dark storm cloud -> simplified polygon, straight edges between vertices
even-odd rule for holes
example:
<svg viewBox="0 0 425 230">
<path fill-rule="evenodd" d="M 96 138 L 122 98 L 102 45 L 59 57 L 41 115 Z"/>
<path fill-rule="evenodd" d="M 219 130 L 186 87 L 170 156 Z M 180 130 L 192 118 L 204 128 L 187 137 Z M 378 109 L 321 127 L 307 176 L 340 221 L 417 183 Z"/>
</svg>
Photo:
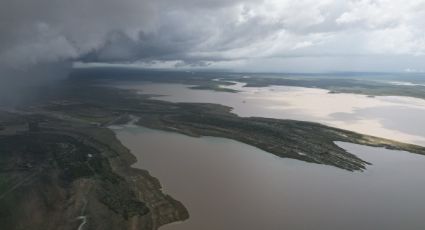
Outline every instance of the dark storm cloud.
<svg viewBox="0 0 425 230">
<path fill-rule="evenodd" d="M 159 61 L 175 60 L 190 64 L 199 63 L 203 65 L 207 61 L 225 60 L 235 58 L 218 54 L 217 52 L 230 50 L 236 47 L 244 47 L 276 32 L 281 22 L 268 22 L 264 15 L 250 17 L 242 22 L 239 19 L 248 13 L 250 7 L 260 4 L 261 0 L 242 1 L 232 0 L 175 0 L 171 1 L 163 0 L 156 1 L 150 0 L 77 0 L 73 1 L 59 0 L 7 0 L 0 3 L 0 62 L 1 68 L 29 68 L 40 63 L 51 63 L 67 61 L 123 62 L 136 61 Z"/>
<path fill-rule="evenodd" d="M 267 22 L 263 17 L 254 17 L 240 23 L 235 20 L 234 15 L 208 16 L 203 15 L 205 10 L 200 12 L 193 12 L 188 15 L 184 12 L 161 13 L 161 18 L 158 22 L 155 31 L 140 31 L 136 36 L 132 38 L 127 34 L 120 31 L 116 31 L 108 35 L 105 43 L 97 49 L 93 50 L 80 59 L 84 61 L 99 61 L 103 62 L 137 60 L 149 61 L 150 60 L 181 60 L 187 62 L 225 60 L 229 58 L 217 54 L 218 52 L 229 50 L 240 47 L 244 47 L 253 44 L 274 34 L 282 27 L 282 22 Z M 209 9 L 205 11 L 210 13 L 217 13 Z M 215 54 L 208 54 L 210 52 L 214 52 Z M 200 55 L 206 53 L 207 55 Z"/>
<path fill-rule="evenodd" d="M 31 69 L 38 65 L 45 65 L 78 61 L 83 62 L 139 62 L 148 63 L 173 62 L 175 66 L 193 65 L 211 66 L 224 65 L 228 67 L 263 69 L 268 68 L 277 69 L 288 65 L 306 68 L 321 66 L 323 61 L 322 57 L 345 58 L 352 56 L 365 56 L 369 60 L 375 55 L 385 56 L 403 55 L 403 60 L 388 66 L 401 70 L 405 68 L 416 69 L 421 67 L 408 65 L 415 59 L 421 59 L 425 53 L 424 23 L 425 15 L 425 4 L 423 0 L 410 1 L 394 0 L 321 0 L 253 0 L 249 1 L 229 0 L 42 0 L 3 0 L 0 5 L 0 78 L 13 75 L 13 70 L 18 70 L 16 76 L 22 76 L 22 69 Z M 336 65 L 326 64 L 339 69 L 350 68 L 349 62 Z M 373 61 L 364 67 L 373 69 Z M 309 66 L 305 66 L 305 59 L 310 60 Z"/>
<path fill-rule="evenodd" d="M 80 60 L 103 61 L 115 61 L 126 62 L 136 60 L 158 60 L 181 59 L 187 56 L 186 51 L 200 43 L 206 36 L 205 30 L 215 30 L 206 25 L 201 25 L 205 20 L 197 22 L 195 15 L 210 15 L 214 17 L 214 13 L 235 5 L 239 1 L 218 0 L 214 1 L 176 0 L 172 1 L 152 0 L 36 0 L 5 0 L 0 2 L 0 102 L 15 98 L 28 84 L 37 84 L 53 78 L 59 79 L 66 77 L 66 73 L 74 61 Z M 186 63 L 204 63 L 193 58 L 187 58 Z"/>
<path fill-rule="evenodd" d="M 109 50 L 99 52 L 114 60 L 113 53 L 117 53 L 117 59 L 124 58 L 123 54 L 128 51 L 131 42 L 137 43 L 141 50 L 153 51 L 153 54 L 141 54 L 145 56 L 153 56 L 157 51 L 162 55 L 168 48 L 172 54 L 177 49 L 182 49 L 188 47 L 175 48 L 174 45 L 191 45 L 199 43 L 207 30 L 200 27 L 207 28 L 211 26 L 207 24 L 209 19 L 204 14 L 210 14 L 210 21 L 214 21 L 218 11 L 234 5 L 239 1 L 217 0 L 198 1 L 194 0 L 166 1 L 128 0 L 77 0 L 73 1 L 61 0 L 7 0 L 0 3 L 0 29 L 1 33 L 0 40 L 0 49 L 10 61 L 27 61 L 34 62 L 54 59 L 75 58 L 92 51 L 104 48 Z M 120 34 L 132 37 L 134 41 L 126 40 L 118 36 Z M 29 52 L 32 59 L 28 60 L 25 54 L 25 50 Z M 44 57 L 47 50 L 51 53 L 48 57 Z M 52 42 L 61 47 L 52 47 Z M 122 51 L 117 50 L 122 46 Z M 123 42 L 121 45 L 116 42 Z"/>
</svg>

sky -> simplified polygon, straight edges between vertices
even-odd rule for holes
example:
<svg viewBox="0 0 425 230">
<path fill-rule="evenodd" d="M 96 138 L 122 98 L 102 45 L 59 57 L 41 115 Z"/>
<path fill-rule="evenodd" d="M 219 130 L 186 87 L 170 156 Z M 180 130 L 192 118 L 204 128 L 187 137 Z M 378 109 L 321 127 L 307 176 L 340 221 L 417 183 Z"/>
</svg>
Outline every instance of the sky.
<svg viewBox="0 0 425 230">
<path fill-rule="evenodd" d="M 53 68 L 56 75 L 59 67 L 65 69 L 73 66 L 124 65 L 158 68 L 190 68 L 225 69 L 242 71 L 289 72 L 364 71 L 391 72 L 425 72 L 425 0 L 206 0 L 0 0 L 0 79 L 35 79 L 48 76 L 48 68 Z"/>
</svg>

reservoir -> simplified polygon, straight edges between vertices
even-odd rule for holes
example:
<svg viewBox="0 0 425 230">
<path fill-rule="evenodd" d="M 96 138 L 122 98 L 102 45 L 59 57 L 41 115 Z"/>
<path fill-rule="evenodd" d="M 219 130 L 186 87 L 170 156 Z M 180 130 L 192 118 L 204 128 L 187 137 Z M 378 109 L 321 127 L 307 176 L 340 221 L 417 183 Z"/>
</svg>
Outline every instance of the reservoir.
<svg viewBox="0 0 425 230">
<path fill-rule="evenodd" d="M 425 157 L 420 155 L 347 143 L 336 143 L 341 147 L 367 161 L 373 163 L 363 172 L 349 172 L 333 167 L 308 163 L 291 159 L 280 158 L 257 148 L 233 140 L 211 137 L 194 138 L 179 134 L 126 125 L 114 128 L 118 137 L 139 160 L 133 167 L 146 169 L 161 182 L 164 192 L 182 202 L 188 209 L 190 216 L 188 220 L 163 226 L 160 230 L 233 230 L 237 229 L 252 230 L 343 230 L 374 229 L 399 230 L 422 230 L 425 225 Z M 241 92 L 235 93 L 188 89 L 189 85 L 175 84 L 139 83 L 120 83 L 120 88 L 137 90 L 141 94 L 150 94 L 155 99 L 177 102 L 196 102 L 221 104 L 231 107 L 233 112 L 241 116 L 253 116 L 312 121 L 363 133 L 421 145 L 425 145 L 425 100 L 405 97 L 393 97 L 389 96 L 371 97 L 354 94 L 331 94 L 322 89 L 279 86 L 246 88 L 240 82 L 230 87 Z"/>
<path fill-rule="evenodd" d="M 355 230 L 359 229 L 420 230 L 425 226 L 425 166 L 425 156 L 346 143 L 338 143 L 338 145 L 372 163 L 365 172 L 349 172 L 333 167 L 307 163 L 301 161 L 280 158 L 251 146 L 228 139 L 210 137 L 194 138 L 179 134 L 132 126 L 114 127 L 118 137 L 136 156 L 138 160 L 134 167 L 146 169 L 161 182 L 164 191 L 183 203 L 188 209 L 190 216 L 189 220 L 179 223 L 174 223 L 161 227 L 162 230 L 232 230 L 236 229 L 255 230 L 261 229 L 270 230 L 290 229 L 295 230 Z"/>
<path fill-rule="evenodd" d="M 244 117 L 252 116 L 285 119 L 290 119 L 317 122 L 331 126 L 366 134 L 425 146 L 425 100 L 416 98 L 393 96 L 385 96 L 369 97 L 365 95 L 343 93 L 339 94 L 330 94 L 328 90 L 311 88 L 280 86 L 258 87 L 244 87 L 242 83 L 226 87 L 240 91 L 238 93 L 218 92 L 207 90 L 200 90 L 188 89 L 189 85 L 134 82 L 128 83 L 124 82 L 118 85 L 121 88 L 137 90 L 140 94 L 151 94 L 156 99 L 174 102 L 193 102 L 222 104 L 232 108 L 232 112 Z"/>
</svg>

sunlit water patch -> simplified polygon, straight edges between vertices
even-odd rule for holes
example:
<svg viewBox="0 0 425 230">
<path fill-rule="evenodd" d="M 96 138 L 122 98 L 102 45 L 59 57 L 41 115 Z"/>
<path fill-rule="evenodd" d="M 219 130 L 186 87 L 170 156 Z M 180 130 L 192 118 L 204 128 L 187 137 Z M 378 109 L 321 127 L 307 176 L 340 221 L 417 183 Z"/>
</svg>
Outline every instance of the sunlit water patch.
<svg viewBox="0 0 425 230">
<path fill-rule="evenodd" d="M 174 102 L 197 102 L 222 104 L 233 108 L 233 112 L 241 116 L 254 116 L 311 121 L 358 132 L 415 144 L 425 145 L 425 131 L 421 128 L 425 126 L 425 100 L 407 97 L 391 96 L 384 96 L 370 97 L 366 95 L 350 94 L 343 93 L 339 94 L 331 94 L 328 90 L 311 88 L 280 86 L 260 87 L 244 87 L 242 82 L 227 88 L 239 90 L 239 93 L 217 92 L 205 90 L 197 90 L 189 89 L 187 85 L 175 84 L 141 83 L 134 84 L 134 83 L 121 83 L 118 87 L 137 90 L 141 93 L 146 94 L 160 95 L 153 98 Z"/>
</svg>

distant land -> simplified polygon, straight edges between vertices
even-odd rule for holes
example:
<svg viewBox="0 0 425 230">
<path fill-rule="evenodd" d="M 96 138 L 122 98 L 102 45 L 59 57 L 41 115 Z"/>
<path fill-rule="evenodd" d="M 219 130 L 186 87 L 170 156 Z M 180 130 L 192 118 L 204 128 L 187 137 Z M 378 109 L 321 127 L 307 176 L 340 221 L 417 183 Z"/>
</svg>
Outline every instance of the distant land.
<svg viewBox="0 0 425 230">
<path fill-rule="evenodd" d="M 190 84 L 196 89 L 213 90 L 226 90 L 218 86 L 232 84 L 233 80 L 247 83 L 246 87 L 255 86 L 284 85 L 323 88 L 338 92 L 347 92 L 371 95 L 398 95 L 425 98 L 425 86 L 394 86 L 385 82 L 371 80 L 366 82 L 353 79 L 318 78 L 309 76 L 281 76 L 259 76 L 242 74 L 209 72 L 202 73 L 157 71 L 142 72 L 133 70 L 119 69 L 101 69 L 78 69 L 65 81 L 58 85 L 46 87 L 37 98 L 26 105 L 14 110 L 6 109 L 0 113 L 0 148 L 4 150 L 0 157 L 0 223 L 8 229 L 76 229 L 82 226 L 86 229 L 156 229 L 165 224 L 190 218 L 183 204 L 162 192 L 160 183 L 146 171 L 132 168 L 135 158 L 117 139 L 108 126 L 136 121 L 136 125 L 194 136 L 212 136 L 233 139 L 259 148 L 282 158 L 290 158 L 312 163 L 327 165 L 350 171 L 367 170 L 369 163 L 339 147 L 335 142 L 340 141 L 404 151 L 425 155 L 425 147 L 365 135 L 310 122 L 253 117 L 244 118 L 231 113 L 229 107 L 215 104 L 189 103 L 174 103 L 151 99 L 149 95 L 141 95 L 134 91 L 112 88 L 105 85 L 124 80 Z"/>
</svg>

